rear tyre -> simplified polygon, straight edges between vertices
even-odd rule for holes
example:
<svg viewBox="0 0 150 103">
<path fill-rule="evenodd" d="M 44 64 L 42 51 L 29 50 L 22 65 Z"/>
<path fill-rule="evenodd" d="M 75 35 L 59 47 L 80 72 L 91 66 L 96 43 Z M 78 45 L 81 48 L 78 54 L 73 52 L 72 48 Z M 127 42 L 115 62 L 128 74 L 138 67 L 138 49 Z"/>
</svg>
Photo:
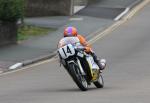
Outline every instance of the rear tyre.
<svg viewBox="0 0 150 103">
<path fill-rule="evenodd" d="M 97 81 L 93 82 L 96 87 L 99 88 L 103 88 L 104 87 L 104 83 L 102 75 L 100 75 Z"/>
<path fill-rule="evenodd" d="M 69 72 L 77 86 L 81 89 L 79 90 L 86 91 L 88 88 L 88 84 L 86 80 L 85 76 L 82 75 L 79 68 L 76 64 L 72 63 L 70 64 L 68 65 L 70 65 Z"/>
</svg>

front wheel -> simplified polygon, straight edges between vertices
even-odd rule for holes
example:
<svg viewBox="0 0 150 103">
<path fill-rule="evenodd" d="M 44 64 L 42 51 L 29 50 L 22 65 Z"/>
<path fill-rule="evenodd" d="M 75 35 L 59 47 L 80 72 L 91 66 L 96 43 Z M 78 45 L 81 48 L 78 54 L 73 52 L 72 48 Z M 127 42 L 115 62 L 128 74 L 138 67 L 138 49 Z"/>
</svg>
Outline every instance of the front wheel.
<svg viewBox="0 0 150 103">
<path fill-rule="evenodd" d="M 86 91 L 88 88 L 88 84 L 84 75 L 82 75 L 79 68 L 76 64 L 72 63 L 68 65 L 70 66 L 69 70 L 70 74 L 72 77 L 74 81 L 77 85 L 82 91 Z"/>
<path fill-rule="evenodd" d="M 99 88 L 103 88 L 104 87 L 104 83 L 102 75 L 100 73 L 100 75 L 97 81 L 93 82 L 96 87 Z"/>
</svg>

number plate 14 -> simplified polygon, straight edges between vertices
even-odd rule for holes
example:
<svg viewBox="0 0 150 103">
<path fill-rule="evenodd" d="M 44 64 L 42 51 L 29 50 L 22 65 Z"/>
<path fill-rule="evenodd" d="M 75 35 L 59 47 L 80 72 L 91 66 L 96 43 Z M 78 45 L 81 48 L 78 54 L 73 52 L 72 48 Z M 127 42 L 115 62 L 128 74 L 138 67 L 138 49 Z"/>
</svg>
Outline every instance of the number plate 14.
<svg viewBox="0 0 150 103">
<path fill-rule="evenodd" d="M 75 54 L 75 50 L 73 46 L 70 44 L 67 45 L 63 47 L 58 50 L 60 55 L 63 59 L 65 59 L 69 57 L 74 55 Z"/>
</svg>

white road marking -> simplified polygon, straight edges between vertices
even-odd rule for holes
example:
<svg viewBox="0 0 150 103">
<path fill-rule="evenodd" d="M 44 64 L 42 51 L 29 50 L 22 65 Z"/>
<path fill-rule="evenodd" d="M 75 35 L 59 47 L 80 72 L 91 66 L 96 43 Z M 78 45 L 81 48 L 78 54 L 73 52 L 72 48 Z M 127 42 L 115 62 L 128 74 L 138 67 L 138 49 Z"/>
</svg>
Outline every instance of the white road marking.
<svg viewBox="0 0 150 103">
<path fill-rule="evenodd" d="M 53 61 L 57 61 L 57 58 L 51 58 L 51 59 L 43 61 L 33 64 L 30 65 L 22 68 L 21 69 L 11 70 L 13 71 L 3 72 L 4 73 L 0 74 L 0 77 L 6 75 L 13 73 L 20 72 L 18 71 L 22 72 L 21 71 L 31 68 L 30 69 L 33 67 L 35 67 L 43 64 L 52 62 Z"/>
<path fill-rule="evenodd" d="M 22 67 L 23 63 L 17 63 L 9 67 L 9 70 L 14 70 L 14 69 Z"/>
<path fill-rule="evenodd" d="M 126 8 L 123 12 L 114 19 L 116 21 L 120 20 L 121 18 L 129 12 L 130 8 Z"/>
</svg>

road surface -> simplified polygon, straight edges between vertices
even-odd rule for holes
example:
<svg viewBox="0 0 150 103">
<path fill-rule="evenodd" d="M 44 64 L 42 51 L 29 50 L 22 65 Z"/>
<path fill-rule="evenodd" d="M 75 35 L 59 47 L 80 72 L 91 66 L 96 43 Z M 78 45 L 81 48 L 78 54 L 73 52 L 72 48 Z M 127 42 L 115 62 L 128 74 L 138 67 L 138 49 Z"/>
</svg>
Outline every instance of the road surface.
<svg viewBox="0 0 150 103">
<path fill-rule="evenodd" d="M 149 60 L 150 62 L 150 19 L 149 21 L 150 13 L 150 5 L 148 5 L 133 18 L 129 21 L 122 25 L 114 31 L 108 35 L 98 41 L 93 45 L 94 49 L 99 56 L 105 57 L 108 61 L 108 68 L 103 72 L 105 83 L 105 87 L 102 89 L 97 89 L 92 85 L 89 90 L 90 91 L 84 92 L 80 91 L 64 69 L 59 67 L 59 62 L 55 61 L 48 62 L 37 66 L 32 67 L 28 69 L 9 74 L 0 76 L 0 102 L 3 103 L 149 103 L 150 91 L 150 68 L 149 70 L 150 65 Z"/>
</svg>

